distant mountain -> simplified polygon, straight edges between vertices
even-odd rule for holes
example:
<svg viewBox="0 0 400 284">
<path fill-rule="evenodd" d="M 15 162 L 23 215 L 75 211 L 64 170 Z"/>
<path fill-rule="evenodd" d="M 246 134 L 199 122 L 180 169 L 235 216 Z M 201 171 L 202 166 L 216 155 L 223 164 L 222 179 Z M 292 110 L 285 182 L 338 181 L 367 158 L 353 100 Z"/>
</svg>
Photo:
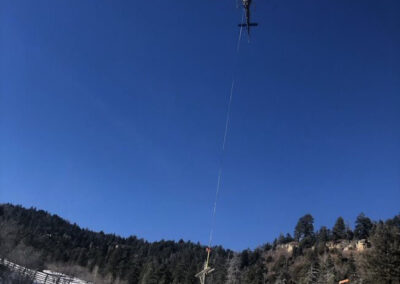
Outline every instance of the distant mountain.
<svg viewBox="0 0 400 284">
<path fill-rule="evenodd" d="M 159 241 L 151 243 L 133 236 L 126 238 L 83 229 L 55 215 L 33 208 L 28 209 L 10 204 L 1 204 L 0 209 L 0 258 L 9 260 L 31 269 L 40 270 L 47 269 L 60 272 L 96 283 L 200 283 L 194 275 L 202 269 L 206 254 L 206 247 L 190 242 Z M 351 283 L 400 283 L 400 214 L 386 221 L 373 222 L 362 213 L 358 216 L 354 230 L 346 226 L 343 219 L 339 217 L 334 227 L 330 229 L 322 227 L 315 232 L 313 216 L 307 214 L 299 219 L 293 237 L 289 234 L 279 236 L 272 244 L 268 243 L 254 250 L 247 250 L 236 252 L 220 247 L 212 248 L 210 263 L 215 270 L 207 279 L 208 283 L 334 283 L 344 279 L 350 279 Z M 0 283 L 8 283 L 6 269 L 0 266 Z"/>
</svg>

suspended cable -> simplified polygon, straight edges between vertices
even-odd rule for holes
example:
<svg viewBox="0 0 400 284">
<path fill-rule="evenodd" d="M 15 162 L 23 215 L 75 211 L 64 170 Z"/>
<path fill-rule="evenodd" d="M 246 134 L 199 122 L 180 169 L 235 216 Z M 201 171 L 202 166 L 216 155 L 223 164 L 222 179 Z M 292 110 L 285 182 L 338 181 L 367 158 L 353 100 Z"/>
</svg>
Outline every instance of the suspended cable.
<svg viewBox="0 0 400 284">
<path fill-rule="evenodd" d="M 222 171 L 223 162 L 228 131 L 229 127 L 231 108 L 233 94 L 234 90 L 235 82 L 235 73 L 233 75 L 228 103 L 225 124 L 224 134 L 223 138 L 221 156 L 219 168 L 218 173 L 217 184 L 213 208 L 212 213 L 212 217 L 211 228 L 209 237 L 208 248 L 209 249 L 211 248 L 214 230 L 215 224 L 215 218 L 216 212 L 219 193 L 221 187 Z M 238 39 L 237 41 L 236 56 L 237 57 L 239 53 L 240 44 L 242 33 L 243 25 L 240 28 Z M 244 12 L 242 15 L 242 22 L 244 18 Z M 236 66 L 236 61 L 235 64 Z"/>
<path fill-rule="evenodd" d="M 207 250 L 207 255 L 203 270 L 194 276 L 199 278 L 201 284 L 205 284 L 205 277 L 209 274 L 214 271 L 214 268 L 209 267 L 208 264 L 210 259 L 211 247 L 212 243 L 215 224 L 215 219 L 218 199 L 219 193 L 221 186 L 222 175 L 223 163 L 227 138 L 229 127 L 231 108 L 232 101 L 235 83 L 235 69 L 236 69 L 239 52 L 240 43 L 242 35 L 242 30 L 243 26 L 240 26 L 240 29 L 236 47 L 236 52 L 234 70 L 230 91 L 227 109 L 223 139 L 220 159 L 215 197 L 213 206 L 212 215 L 211 226 L 208 245 Z M 242 19 L 242 23 L 244 18 L 244 12 L 243 10 Z"/>
</svg>

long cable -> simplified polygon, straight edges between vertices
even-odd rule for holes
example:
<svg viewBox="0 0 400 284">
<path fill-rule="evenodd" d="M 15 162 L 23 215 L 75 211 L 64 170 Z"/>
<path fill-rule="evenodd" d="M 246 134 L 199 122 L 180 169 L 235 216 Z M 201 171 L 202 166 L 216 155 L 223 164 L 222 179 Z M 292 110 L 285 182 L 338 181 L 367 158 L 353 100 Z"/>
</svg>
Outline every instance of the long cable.
<svg viewBox="0 0 400 284">
<path fill-rule="evenodd" d="M 217 184 L 212 215 L 212 220 L 208 246 L 209 250 L 211 247 L 215 224 L 215 218 L 216 212 L 219 193 L 221 186 L 222 173 L 222 169 L 225 151 L 225 148 L 229 126 L 231 109 L 232 100 L 234 89 L 235 81 L 235 77 L 234 79 L 235 73 L 233 75 L 231 86 L 229 99 L 227 108 L 227 112 L 226 116 L 224 133 L 222 145 L 221 157 L 220 162 L 218 173 Z M 241 25 L 237 42 L 236 57 L 239 53 L 239 50 L 242 33 L 243 26 Z M 244 12 L 242 15 L 242 23 L 244 18 Z"/>
</svg>

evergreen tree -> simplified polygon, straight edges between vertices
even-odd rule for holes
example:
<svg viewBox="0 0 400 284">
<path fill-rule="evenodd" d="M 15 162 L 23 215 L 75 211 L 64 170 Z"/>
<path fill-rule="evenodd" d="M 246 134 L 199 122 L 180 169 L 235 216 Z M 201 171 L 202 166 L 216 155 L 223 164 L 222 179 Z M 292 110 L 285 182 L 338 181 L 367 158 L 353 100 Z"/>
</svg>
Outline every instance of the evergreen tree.
<svg viewBox="0 0 400 284">
<path fill-rule="evenodd" d="M 398 216 L 397 214 L 394 218 L 390 219 L 387 220 L 386 223 L 388 226 L 392 226 L 398 228 L 400 231 L 400 213 Z"/>
<path fill-rule="evenodd" d="M 346 228 L 344 220 L 342 217 L 338 217 L 334 226 L 332 230 L 333 238 L 336 241 L 346 239 Z"/>
<path fill-rule="evenodd" d="M 284 244 L 285 242 L 285 237 L 283 233 L 280 233 L 279 237 L 278 238 L 276 243 L 279 244 Z"/>
<path fill-rule="evenodd" d="M 139 283 L 140 277 L 140 275 L 141 267 L 135 263 L 133 263 L 133 264 L 127 275 L 127 279 L 129 284 L 134 284 Z"/>
<path fill-rule="evenodd" d="M 371 238 L 372 248 L 371 250 L 365 253 L 365 264 L 364 269 L 365 277 L 372 283 L 400 283 L 400 229 L 380 222 L 377 226 L 375 231 Z"/>
<path fill-rule="evenodd" d="M 285 236 L 283 233 L 281 233 L 278 238 L 276 242 L 278 243 L 276 244 L 286 244 L 291 242 L 295 240 L 293 238 L 288 232 Z"/>
<path fill-rule="evenodd" d="M 332 284 L 337 283 L 335 279 L 335 268 L 332 260 L 330 256 L 331 255 L 324 255 L 322 261 L 320 272 L 317 283 L 322 284 Z"/>
<path fill-rule="evenodd" d="M 317 239 L 316 237 L 317 242 L 325 243 L 329 241 L 331 237 L 330 235 L 331 235 L 330 231 L 326 226 L 322 226 L 318 232 L 317 235 Z"/>
<path fill-rule="evenodd" d="M 161 272 L 161 277 L 159 283 L 162 284 L 169 284 L 173 282 L 173 280 L 171 272 L 165 267 L 163 267 L 161 271 L 162 273 Z"/>
<path fill-rule="evenodd" d="M 360 213 L 362 214 L 359 214 L 356 220 L 355 225 L 354 235 L 356 239 L 366 239 L 368 238 L 373 227 L 373 223 L 371 221 L 368 217 L 366 217 L 364 213 Z"/>
<path fill-rule="evenodd" d="M 288 282 L 290 279 L 289 271 L 288 266 L 288 259 L 283 255 L 281 255 L 277 260 L 272 267 L 272 271 L 271 272 L 275 279 L 275 283 L 288 283 Z"/>
<path fill-rule="evenodd" d="M 305 238 L 313 236 L 314 232 L 314 228 L 313 223 L 314 223 L 314 219 L 311 214 L 306 214 L 298 220 L 298 222 L 295 228 L 294 235 L 295 241 L 299 241 Z"/>
<path fill-rule="evenodd" d="M 241 254 L 240 257 L 240 269 L 244 269 L 243 268 L 248 266 L 249 264 L 249 252 L 248 250 L 244 250 Z"/>
<path fill-rule="evenodd" d="M 346 239 L 350 241 L 353 240 L 354 236 L 354 233 L 351 229 L 349 225 L 346 225 Z"/>
<path fill-rule="evenodd" d="M 140 283 L 143 284 L 155 284 L 159 283 L 159 278 L 158 280 L 159 275 L 159 271 L 158 270 L 152 262 L 151 261 L 146 264 L 145 263 L 144 269 L 142 272 L 141 280 Z"/>
</svg>

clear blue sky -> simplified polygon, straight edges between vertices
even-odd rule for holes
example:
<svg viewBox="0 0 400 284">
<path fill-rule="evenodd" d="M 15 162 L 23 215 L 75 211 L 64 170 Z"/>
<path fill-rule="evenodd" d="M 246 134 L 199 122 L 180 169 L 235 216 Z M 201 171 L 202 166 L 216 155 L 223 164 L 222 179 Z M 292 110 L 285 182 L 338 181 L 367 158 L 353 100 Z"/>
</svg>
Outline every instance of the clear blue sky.
<svg viewBox="0 0 400 284">
<path fill-rule="evenodd" d="M 88 228 L 127 236 L 133 234 L 151 241 L 163 239 L 183 239 L 207 243 L 230 85 L 235 62 L 236 42 L 241 14 L 234 1 L 6 1 L 0 2 L 0 201 L 48 210 Z M 316 226 L 331 226 L 339 215 L 352 224 L 360 211 L 375 219 L 391 217 L 400 212 L 400 1 L 335 0 L 330 1 L 254 0 L 253 18 L 260 24 L 253 32 L 251 45 L 242 40 L 236 75 L 237 82 L 232 105 L 231 127 L 228 137 L 222 187 L 218 207 L 214 243 L 233 249 L 253 248 L 278 236 L 280 232 L 291 232 L 300 216 L 310 212 L 315 218 Z"/>
</svg>

